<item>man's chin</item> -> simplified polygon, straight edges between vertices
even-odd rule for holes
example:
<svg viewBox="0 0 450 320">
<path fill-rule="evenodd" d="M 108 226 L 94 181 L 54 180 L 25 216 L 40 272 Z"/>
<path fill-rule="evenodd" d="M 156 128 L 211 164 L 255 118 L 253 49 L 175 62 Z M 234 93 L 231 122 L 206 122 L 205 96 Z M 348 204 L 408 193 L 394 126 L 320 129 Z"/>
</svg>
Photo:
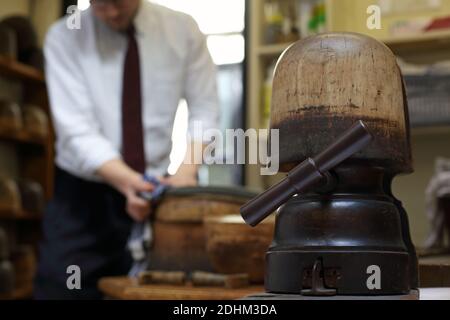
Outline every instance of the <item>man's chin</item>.
<svg viewBox="0 0 450 320">
<path fill-rule="evenodd" d="M 116 31 L 123 31 L 127 30 L 130 24 L 131 23 L 125 22 L 107 22 L 106 24 L 112 29 Z"/>
</svg>

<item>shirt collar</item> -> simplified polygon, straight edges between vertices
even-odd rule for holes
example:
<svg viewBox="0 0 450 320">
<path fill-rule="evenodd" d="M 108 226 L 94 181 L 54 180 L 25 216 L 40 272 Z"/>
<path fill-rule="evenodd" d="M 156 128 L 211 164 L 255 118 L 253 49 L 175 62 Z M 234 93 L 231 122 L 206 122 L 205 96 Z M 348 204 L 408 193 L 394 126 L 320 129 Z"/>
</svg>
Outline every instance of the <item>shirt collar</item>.
<svg viewBox="0 0 450 320">
<path fill-rule="evenodd" d="M 140 6 L 137 13 L 135 18 L 134 19 L 134 26 L 136 30 L 136 34 L 139 35 L 144 35 L 148 32 L 151 25 L 154 21 L 155 17 L 154 6 L 147 0 L 141 0 Z"/>
</svg>

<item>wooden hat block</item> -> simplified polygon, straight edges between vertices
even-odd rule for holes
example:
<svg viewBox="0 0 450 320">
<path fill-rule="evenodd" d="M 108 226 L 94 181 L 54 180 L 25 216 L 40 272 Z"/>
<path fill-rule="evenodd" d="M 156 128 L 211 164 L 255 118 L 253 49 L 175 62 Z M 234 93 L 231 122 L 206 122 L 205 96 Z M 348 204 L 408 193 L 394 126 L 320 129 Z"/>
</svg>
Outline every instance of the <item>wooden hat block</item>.
<svg viewBox="0 0 450 320">
<path fill-rule="evenodd" d="M 343 132 L 370 132 L 371 142 L 362 148 L 355 149 L 348 158 L 327 169 L 327 181 L 334 181 L 324 189 L 322 185 L 312 185 L 307 189 L 290 188 L 298 193 L 276 204 L 281 205 L 276 216 L 274 239 L 266 255 L 265 298 L 283 297 L 310 298 L 358 297 L 412 299 L 418 298 L 417 258 L 410 237 L 407 215 L 401 204 L 391 193 L 391 182 L 396 174 L 412 172 L 408 110 L 402 76 L 394 55 L 384 44 L 366 36 L 353 33 L 328 33 L 310 37 L 295 43 L 282 54 L 275 69 L 271 113 L 271 129 L 278 129 L 280 138 L 280 166 L 283 171 L 290 171 L 288 178 L 259 196 L 240 209 L 248 224 L 257 225 L 269 210 L 271 199 L 280 199 L 295 177 L 301 182 L 300 168 L 306 167 L 326 150 L 335 150 L 331 146 L 341 139 Z M 340 144 L 340 149 L 352 148 L 352 140 Z M 331 159 L 333 152 L 327 152 Z"/>
<path fill-rule="evenodd" d="M 280 129 L 280 162 L 286 171 L 307 158 L 320 152 L 340 134 L 358 120 L 363 120 L 370 128 L 376 139 L 372 144 L 353 157 L 382 166 L 395 173 L 411 173 L 412 168 L 408 112 L 401 73 L 394 55 L 388 47 L 374 39 L 356 33 L 330 33 L 307 38 L 294 44 L 283 53 L 278 62 L 274 74 L 271 116 L 271 129 Z"/>
</svg>

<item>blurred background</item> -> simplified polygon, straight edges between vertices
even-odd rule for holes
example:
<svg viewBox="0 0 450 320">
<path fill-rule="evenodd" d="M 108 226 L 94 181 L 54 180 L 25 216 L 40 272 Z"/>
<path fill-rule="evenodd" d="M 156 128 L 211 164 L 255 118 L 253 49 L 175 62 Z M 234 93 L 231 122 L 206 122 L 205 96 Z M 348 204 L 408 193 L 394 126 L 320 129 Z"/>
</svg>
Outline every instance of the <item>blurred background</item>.
<svg viewBox="0 0 450 320">
<path fill-rule="evenodd" d="M 218 70 L 218 83 L 221 107 L 221 131 L 230 128 L 267 128 L 269 119 L 272 77 L 275 63 L 280 54 L 292 43 L 306 36 L 327 31 L 349 31 L 367 34 L 381 40 L 396 54 L 405 79 L 409 104 L 413 155 L 415 172 L 410 175 L 397 177 L 394 184 L 394 193 L 404 204 L 409 216 L 413 240 L 417 246 L 423 246 L 430 228 L 426 212 L 430 201 L 436 198 L 436 187 L 428 187 L 437 171 L 437 158 L 442 168 L 450 154 L 450 0 L 153 0 L 159 4 L 190 14 L 198 23 L 202 32 L 207 35 L 208 47 Z M 51 24 L 66 14 L 68 6 L 77 5 L 82 11 L 89 7 L 89 0 L 0 0 L 0 225 L 6 232 L 5 236 L 14 250 L 11 258 L 21 278 L 16 282 L 18 298 L 29 295 L 35 260 L 34 248 L 40 235 L 40 221 L 45 205 L 53 191 L 53 135 L 49 113 L 41 48 L 47 31 Z M 200 184 L 244 185 L 258 189 L 266 188 L 276 182 L 279 177 L 261 177 L 256 165 L 215 165 L 201 168 Z M 184 142 L 187 126 L 187 107 L 185 101 L 180 101 L 173 137 L 174 144 L 169 171 L 174 173 L 182 160 L 186 147 Z M 369 5 L 378 5 L 382 13 L 381 29 L 370 30 L 367 26 Z M 226 157 L 233 157 L 236 151 L 231 144 L 224 146 Z"/>
</svg>

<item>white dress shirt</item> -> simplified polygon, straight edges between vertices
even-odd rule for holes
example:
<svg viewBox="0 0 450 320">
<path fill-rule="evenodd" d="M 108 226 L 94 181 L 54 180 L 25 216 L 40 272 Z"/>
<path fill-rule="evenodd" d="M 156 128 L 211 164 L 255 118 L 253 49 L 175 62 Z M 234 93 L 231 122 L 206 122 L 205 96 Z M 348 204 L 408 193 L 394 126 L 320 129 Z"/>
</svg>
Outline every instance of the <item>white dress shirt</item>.
<svg viewBox="0 0 450 320">
<path fill-rule="evenodd" d="M 56 162 L 59 167 L 79 177 L 95 181 L 100 180 L 94 172 L 107 161 L 121 157 L 121 112 L 122 80 L 124 60 L 127 47 L 127 39 L 125 34 L 113 31 L 95 17 L 89 8 L 81 14 L 81 29 L 70 30 L 66 25 L 66 17 L 53 25 L 47 35 L 45 43 L 46 76 L 53 121 L 57 137 L 56 146 Z M 216 128 L 218 119 L 218 101 L 216 83 L 216 71 L 206 45 L 206 39 L 190 16 L 143 0 L 134 22 L 139 49 L 141 69 L 142 113 L 146 162 L 146 173 L 154 175 L 165 174 L 170 161 L 171 139 L 174 119 L 180 98 L 185 98 L 189 108 L 189 129 L 193 140 L 202 140 L 201 136 L 194 136 L 197 130 L 193 130 L 193 121 L 201 121 L 203 129 Z"/>
</svg>

